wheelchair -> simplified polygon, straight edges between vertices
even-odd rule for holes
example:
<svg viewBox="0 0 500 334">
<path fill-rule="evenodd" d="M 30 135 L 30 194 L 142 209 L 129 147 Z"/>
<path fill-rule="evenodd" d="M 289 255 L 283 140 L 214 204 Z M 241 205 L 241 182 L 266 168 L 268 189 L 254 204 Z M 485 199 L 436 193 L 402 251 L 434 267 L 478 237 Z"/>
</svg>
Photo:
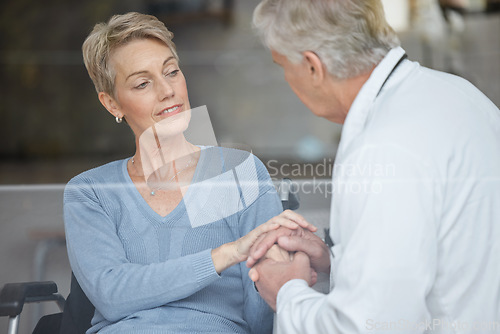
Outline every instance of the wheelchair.
<svg viewBox="0 0 500 334">
<path fill-rule="evenodd" d="M 34 282 L 12 283 L 5 284 L 0 292 L 0 316 L 4 316 L 9 317 L 9 321 L 8 334 L 18 334 L 19 321 L 24 305 L 28 303 L 52 302 L 56 302 L 61 312 L 53 314 L 46 315 L 39 319 L 32 334 L 84 334 L 91 326 L 91 321 L 94 314 L 95 308 L 84 293 L 72 272 L 71 279 L 70 292 L 66 299 L 59 293 L 56 283 L 52 281 Z M 298 192 L 295 184 L 289 179 L 283 179 L 275 183 L 284 210 L 295 210 L 299 208 L 299 203 Z"/>
</svg>

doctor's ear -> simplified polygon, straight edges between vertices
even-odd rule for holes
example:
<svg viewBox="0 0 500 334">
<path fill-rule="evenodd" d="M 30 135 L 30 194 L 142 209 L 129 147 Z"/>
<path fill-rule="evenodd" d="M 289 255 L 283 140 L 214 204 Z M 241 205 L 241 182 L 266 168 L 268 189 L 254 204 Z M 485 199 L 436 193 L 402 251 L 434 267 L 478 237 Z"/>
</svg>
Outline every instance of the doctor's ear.
<svg viewBox="0 0 500 334">
<path fill-rule="evenodd" d="M 105 92 L 99 92 L 98 95 L 99 100 L 104 107 L 115 117 L 122 118 L 123 116 L 122 114 L 119 106 L 115 99 Z"/>
<path fill-rule="evenodd" d="M 313 84 L 321 84 L 323 80 L 326 75 L 326 68 L 317 54 L 311 51 L 304 51 L 303 54 L 304 60 L 308 68 L 308 72 L 313 80 Z"/>
</svg>

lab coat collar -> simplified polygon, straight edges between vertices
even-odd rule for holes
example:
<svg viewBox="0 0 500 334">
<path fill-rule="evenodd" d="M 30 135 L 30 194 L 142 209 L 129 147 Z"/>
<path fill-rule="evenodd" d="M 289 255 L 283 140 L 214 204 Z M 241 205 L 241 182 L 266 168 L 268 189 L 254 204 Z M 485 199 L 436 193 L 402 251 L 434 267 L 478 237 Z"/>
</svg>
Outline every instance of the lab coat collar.
<svg viewBox="0 0 500 334">
<path fill-rule="evenodd" d="M 406 53 L 404 49 L 400 47 L 397 47 L 390 50 L 382 60 L 375 68 L 370 76 L 357 95 L 348 113 L 344 124 L 338 153 L 341 153 L 343 147 L 347 147 L 350 141 L 358 135 L 364 128 L 366 121 L 371 110 L 371 107 L 387 80 Z"/>
</svg>

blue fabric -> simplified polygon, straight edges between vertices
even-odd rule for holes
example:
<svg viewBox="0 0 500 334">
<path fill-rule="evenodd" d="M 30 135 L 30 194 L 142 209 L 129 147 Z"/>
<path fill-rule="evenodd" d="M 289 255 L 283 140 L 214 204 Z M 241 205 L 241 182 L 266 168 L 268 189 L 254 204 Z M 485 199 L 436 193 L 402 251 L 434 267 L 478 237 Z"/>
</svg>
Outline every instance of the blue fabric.
<svg viewBox="0 0 500 334">
<path fill-rule="evenodd" d="M 82 288 L 96 308 L 89 333 L 229 333 L 272 333 L 272 311 L 253 288 L 245 263 L 232 266 L 218 275 L 215 271 L 211 257 L 211 250 L 221 245 L 235 240 L 282 211 L 280 200 L 264 165 L 254 156 L 246 152 L 231 149 L 203 148 L 192 182 L 183 199 L 171 213 L 163 217 L 152 210 L 136 189 L 127 172 L 127 159 L 113 162 L 76 176 L 66 186 L 64 198 L 64 217 L 69 257 L 72 269 Z"/>
</svg>

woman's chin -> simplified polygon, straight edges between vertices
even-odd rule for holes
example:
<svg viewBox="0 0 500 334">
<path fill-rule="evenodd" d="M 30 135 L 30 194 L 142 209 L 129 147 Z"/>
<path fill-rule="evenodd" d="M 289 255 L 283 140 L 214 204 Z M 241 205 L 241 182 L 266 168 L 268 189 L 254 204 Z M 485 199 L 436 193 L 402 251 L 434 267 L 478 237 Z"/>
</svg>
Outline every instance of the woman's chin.
<svg viewBox="0 0 500 334">
<path fill-rule="evenodd" d="M 169 117 L 162 119 L 154 125 L 157 134 L 159 139 L 171 137 L 182 133 L 188 129 L 191 118 L 191 110 L 187 110 Z"/>
</svg>

